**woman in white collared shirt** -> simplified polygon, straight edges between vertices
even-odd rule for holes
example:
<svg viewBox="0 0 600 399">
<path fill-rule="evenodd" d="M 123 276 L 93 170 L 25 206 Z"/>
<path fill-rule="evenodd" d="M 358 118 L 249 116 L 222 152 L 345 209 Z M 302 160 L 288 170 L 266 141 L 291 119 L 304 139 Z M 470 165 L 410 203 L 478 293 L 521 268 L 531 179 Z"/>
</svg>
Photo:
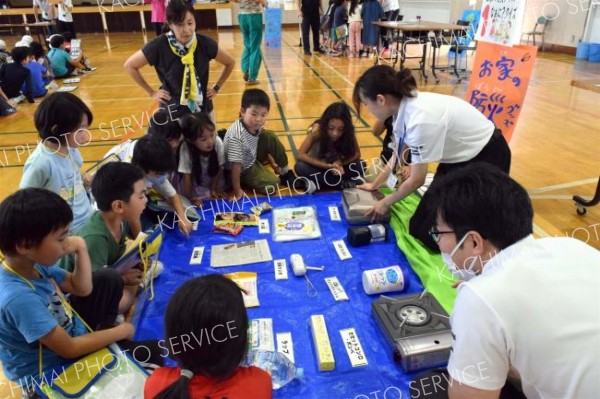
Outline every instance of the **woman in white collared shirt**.
<svg viewBox="0 0 600 399">
<path fill-rule="evenodd" d="M 409 69 L 404 69 L 399 72 L 388 66 L 372 66 L 358 80 L 354 88 L 353 99 L 359 113 L 362 103 L 378 120 L 384 120 L 391 116 L 394 116 L 394 127 L 395 145 L 403 155 L 401 160 L 406 162 L 410 153 L 409 175 L 402 181 L 395 192 L 378 202 L 370 212 L 375 222 L 394 203 L 403 199 L 423 185 L 430 161 L 440 163 L 435 173 L 437 178 L 453 169 L 475 162 L 486 162 L 497 166 L 507 174 L 510 169 L 511 152 L 499 129 L 481 113 L 467 102 L 457 97 L 427 92 L 418 92 L 416 82 Z M 428 209 L 432 199 L 425 195 L 411 221 L 410 232 L 430 248 L 437 251 L 437 247 L 429 237 L 428 231 L 435 221 L 435 215 Z M 385 171 L 372 182 L 358 186 L 369 191 L 378 189 L 389 178 L 388 184 L 392 187 L 396 184 L 390 176 L 392 170 L 396 163 L 398 151 L 396 150 L 386 166 Z"/>
</svg>

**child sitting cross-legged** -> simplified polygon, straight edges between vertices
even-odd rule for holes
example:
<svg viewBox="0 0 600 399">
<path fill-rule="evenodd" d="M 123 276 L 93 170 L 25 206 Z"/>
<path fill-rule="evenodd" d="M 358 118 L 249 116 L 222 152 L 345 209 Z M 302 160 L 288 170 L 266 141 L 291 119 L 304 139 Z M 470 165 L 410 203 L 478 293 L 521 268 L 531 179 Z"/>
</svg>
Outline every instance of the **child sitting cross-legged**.
<svg viewBox="0 0 600 399">
<path fill-rule="evenodd" d="M 272 399 L 272 382 L 268 373 L 256 367 L 241 367 L 240 364 L 244 358 L 247 350 L 247 342 L 248 318 L 241 291 L 236 283 L 218 274 L 210 274 L 187 281 L 173 294 L 167 306 L 164 323 L 166 348 L 172 358 L 178 363 L 178 367 L 165 367 L 157 369 L 147 380 L 144 389 L 144 397 L 158 399 L 202 399 L 206 398 L 253 399 Z M 213 331 L 216 335 L 210 344 L 185 343 L 185 350 L 179 350 L 184 336 L 194 335 L 199 337 L 205 331 Z"/>
<path fill-rule="evenodd" d="M 30 70 L 25 67 L 30 61 L 30 56 L 31 52 L 29 47 L 15 47 L 11 53 L 14 62 L 0 65 L 0 87 L 5 94 L 13 103 L 18 104 L 26 98 L 29 103 L 34 103 L 34 96 L 32 84 L 32 79 Z"/>
<path fill-rule="evenodd" d="M 363 169 L 360 157 L 361 153 L 357 140 L 349 108 L 344 102 L 337 102 L 328 106 L 319 120 L 310 128 L 307 136 L 301 146 L 298 153 L 298 161 L 294 167 L 297 174 L 313 181 L 319 189 L 333 188 L 338 189 L 353 187 L 362 182 Z"/>
<path fill-rule="evenodd" d="M 101 167 L 97 172 L 92 183 L 92 192 L 99 210 L 95 212 L 77 233 L 86 241 L 92 267 L 93 274 L 100 272 L 104 273 L 111 272 L 116 274 L 115 269 L 109 268 L 125 253 L 127 237 L 131 238 L 130 222 L 138 222 L 141 215 L 145 208 L 147 200 L 145 193 L 144 174 L 139 168 L 131 164 L 123 162 L 111 162 Z M 132 306 L 139 285 L 142 281 L 142 271 L 138 268 L 133 268 L 121 274 L 124 286 L 118 308 L 119 314 L 123 314 Z M 72 257 L 61 259 L 61 266 L 70 271 L 73 271 L 74 261 Z M 157 270 L 147 272 L 148 276 L 157 276 L 163 269 L 159 266 Z"/>
<path fill-rule="evenodd" d="M 243 92 L 241 103 L 240 119 L 232 124 L 227 131 L 224 141 L 226 159 L 231 172 L 231 180 L 235 198 L 241 199 L 244 194 L 242 187 L 255 190 L 263 194 L 272 194 L 278 190 L 279 184 L 286 185 L 295 190 L 305 190 L 310 193 L 314 192 L 317 187 L 311 184 L 307 187 L 303 179 L 297 177 L 288 165 L 288 158 L 284 147 L 274 132 L 264 128 L 270 108 L 270 100 L 266 92 L 260 89 L 248 89 Z M 269 171 L 263 164 L 269 162 L 277 175 Z"/>
<path fill-rule="evenodd" d="M 55 78 L 64 78 L 73 75 L 77 75 L 77 71 L 84 73 L 91 72 L 82 62 L 83 60 L 83 54 L 79 54 L 79 56 L 73 59 L 66 50 L 65 40 L 63 36 L 57 34 L 50 37 L 50 46 L 51 48 L 48 54 L 51 64 L 52 72 Z"/>
<path fill-rule="evenodd" d="M 223 141 L 217 135 L 215 126 L 207 114 L 199 112 L 185 116 L 182 122 L 182 128 L 184 139 L 179 151 L 179 160 L 178 171 L 180 175 L 179 190 L 197 206 L 202 206 L 202 200 L 210 197 L 215 198 L 219 196 L 218 191 L 223 189 L 223 168 L 225 161 Z"/>
<path fill-rule="evenodd" d="M 94 304 L 93 311 L 88 311 L 72 301 L 71 305 L 92 328 L 113 325 L 108 310 L 111 300 L 111 281 L 96 281 L 92 291 L 92 271 L 85 241 L 81 237 L 69 236 L 69 226 L 74 217 L 71 208 L 59 195 L 41 188 L 28 188 L 20 190 L 6 198 L 0 205 L 0 250 L 5 257 L 0 266 L 0 344 L 0 359 L 6 376 L 11 380 L 20 382 L 23 387 L 30 385 L 26 380 L 38 376 L 38 362 L 43 360 L 42 369 L 46 370 L 64 364 L 65 360 L 80 357 L 118 341 L 132 338 L 135 328 L 128 323 L 88 334 L 81 320 L 73 315 L 61 298 L 61 291 L 79 297 L 86 297 Z M 59 259 L 68 254 L 74 254 L 75 260 L 73 272 L 68 272 L 54 265 Z"/>
</svg>

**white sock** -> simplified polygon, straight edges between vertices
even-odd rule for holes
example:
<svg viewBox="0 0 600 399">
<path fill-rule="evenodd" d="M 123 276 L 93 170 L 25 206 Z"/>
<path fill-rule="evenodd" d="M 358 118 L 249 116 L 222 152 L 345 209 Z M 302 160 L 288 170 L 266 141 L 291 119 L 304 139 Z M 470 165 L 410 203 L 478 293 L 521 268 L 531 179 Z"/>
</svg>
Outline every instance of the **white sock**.
<svg viewBox="0 0 600 399">
<path fill-rule="evenodd" d="M 284 166 L 286 167 L 281 168 L 281 172 L 280 173 L 282 176 L 289 172 L 291 169 L 290 170 L 289 166 Z"/>
</svg>

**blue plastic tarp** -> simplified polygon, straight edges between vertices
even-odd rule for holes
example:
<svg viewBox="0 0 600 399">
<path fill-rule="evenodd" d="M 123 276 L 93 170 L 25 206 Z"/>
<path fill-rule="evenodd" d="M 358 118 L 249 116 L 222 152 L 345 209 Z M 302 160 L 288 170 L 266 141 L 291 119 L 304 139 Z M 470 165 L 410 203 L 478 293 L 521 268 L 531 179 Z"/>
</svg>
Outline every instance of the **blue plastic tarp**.
<svg viewBox="0 0 600 399">
<path fill-rule="evenodd" d="M 261 306 L 248 309 L 249 318 L 273 318 L 274 333 L 291 332 L 296 365 L 304 369 L 304 380 L 295 380 L 273 394 L 275 398 L 382 398 L 387 399 L 410 398 L 409 383 L 414 374 L 406 374 L 393 359 L 392 351 L 371 314 L 371 304 L 379 295 L 368 296 L 362 288 L 362 271 L 399 264 L 404 273 L 406 286 L 402 294 L 421 292 L 423 287 L 396 244 L 393 231 L 388 227 L 387 241 L 356 248 L 349 246 L 346 239 L 348 225 L 344 219 L 341 192 L 306 196 L 270 197 L 269 201 L 273 207 L 290 207 L 312 205 L 316 207 L 322 234 L 320 239 L 282 243 L 274 242 L 270 234 L 259 234 L 257 227 L 246 227 L 238 237 L 213 233 L 213 211 L 232 211 L 220 201 L 205 204 L 200 211 L 204 218 L 188 240 L 176 228 L 167 231 L 159 257 L 166 269 L 154 282 L 155 297 L 149 301 L 147 293 L 140 298 L 134 320 L 137 324 L 136 339 L 164 339 L 163 316 L 169 299 L 179 286 L 189 279 L 203 274 L 248 271 L 258 273 L 258 295 Z M 267 239 L 273 259 L 287 259 L 289 279 L 275 280 L 273 262 L 221 268 L 210 268 L 211 246 L 231 242 L 240 242 L 255 239 Z M 324 315 L 335 359 L 335 371 L 319 372 L 309 324 L 310 316 L 317 314 Z M 352 368 L 339 331 L 347 328 L 355 328 L 369 365 Z M 315 298 L 307 296 L 307 284 L 304 278 L 294 276 L 289 259 L 292 253 L 300 253 L 309 266 L 326 266 L 324 271 L 309 271 L 308 275 L 319 293 Z M 346 291 L 350 301 L 335 301 L 324 280 L 328 276 L 336 276 Z M 331 242 L 341 239 L 346 243 L 353 258 L 341 261 Z M 189 265 L 193 247 L 205 246 L 201 265 Z M 252 206 L 264 201 L 265 197 L 248 200 L 232 209 L 249 213 Z M 331 221 L 329 206 L 337 206 L 342 221 Z M 271 212 L 261 215 L 271 223 Z"/>
</svg>

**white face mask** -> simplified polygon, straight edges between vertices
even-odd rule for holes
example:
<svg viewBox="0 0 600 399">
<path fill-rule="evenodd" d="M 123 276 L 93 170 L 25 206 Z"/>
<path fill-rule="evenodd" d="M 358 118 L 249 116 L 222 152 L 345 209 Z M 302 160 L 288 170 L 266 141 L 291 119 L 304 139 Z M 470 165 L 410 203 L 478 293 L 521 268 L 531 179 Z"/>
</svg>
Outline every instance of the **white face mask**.
<svg viewBox="0 0 600 399">
<path fill-rule="evenodd" d="M 443 252 L 441 254 L 442 258 L 446 265 L 448 269 L 451 273 L 456 279 L 464 281 L 468 281 L 476 277 L 476 273 L 473 269 L 476 263 L 477 259 L 476 257 L 472 257 L 472 259 L 468 266 L 462 269 L 458 268 L 458 267 L 452 259 L 452 256 L 455 254 L 466 239 L 469 234 L 470 233 L 466 233 L 453 249 L 450 254 Z"/>
</svg>

